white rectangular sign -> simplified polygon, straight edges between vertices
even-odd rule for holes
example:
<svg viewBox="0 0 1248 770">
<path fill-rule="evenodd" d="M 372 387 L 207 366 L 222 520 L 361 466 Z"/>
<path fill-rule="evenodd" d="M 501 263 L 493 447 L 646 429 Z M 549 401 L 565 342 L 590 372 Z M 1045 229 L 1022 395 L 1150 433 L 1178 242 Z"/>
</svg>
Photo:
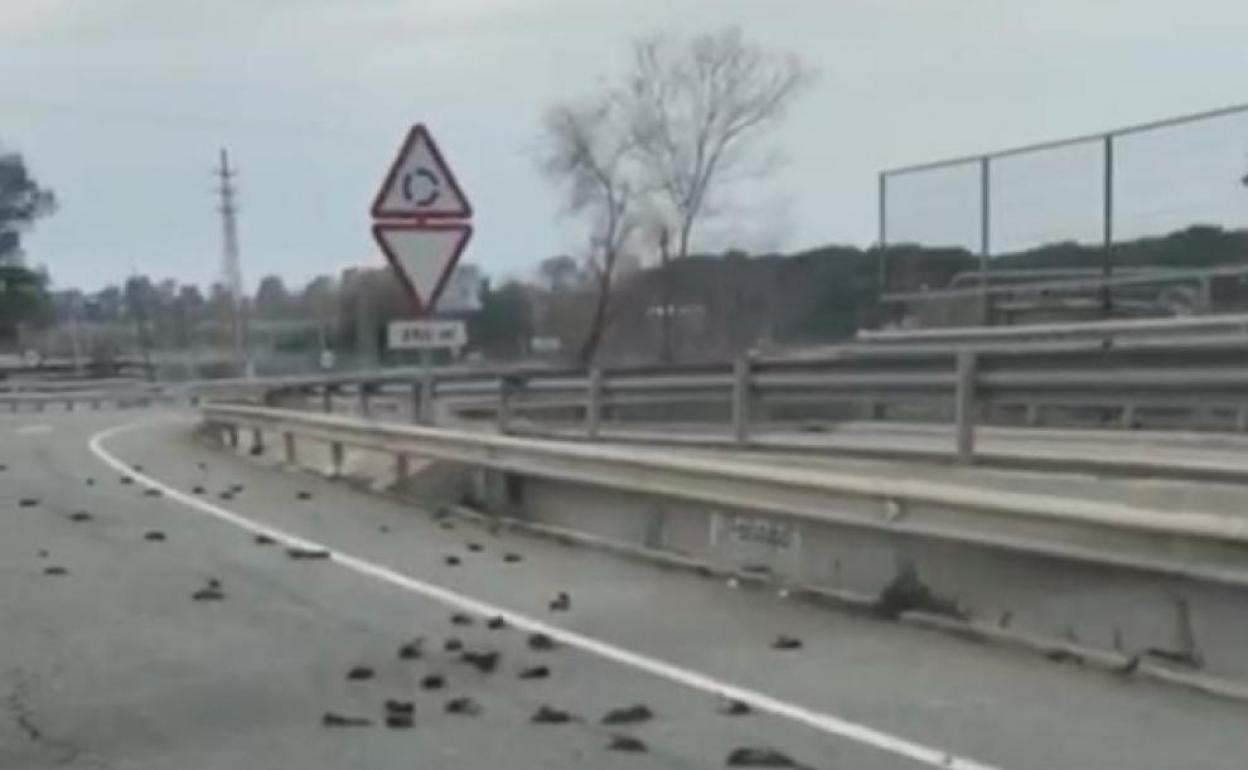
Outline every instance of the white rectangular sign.
<svg viewBox="0 0 1248 770">
<path fill-rule="evenodd" d="M 456 320 L 406 320 L 389 322 L 388 327 L 388 348 L 394 350 L 418 350 L 452 348 L 458 348 L 466 345 L 467 337 L 464 322 Z"/>
</svg>

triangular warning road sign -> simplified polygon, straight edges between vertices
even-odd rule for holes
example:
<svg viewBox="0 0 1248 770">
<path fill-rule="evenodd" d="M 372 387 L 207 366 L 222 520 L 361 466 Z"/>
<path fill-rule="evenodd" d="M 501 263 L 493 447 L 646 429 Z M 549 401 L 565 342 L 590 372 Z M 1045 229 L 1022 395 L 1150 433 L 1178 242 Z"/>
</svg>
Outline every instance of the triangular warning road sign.
<svg viewBox="0 0 1248 770">
<path fill-rule="evenodd" d="M 472 234 L 471 225 L 456 223 L 418 224 L 412 223 L 378 223 L 373 226 L 374 237 L 394 270 L 415 301 L 418 315 L 431 312 Z"/>
<path fill-rule="evenodd" d="M 373 203 L 372 216 L 379 219 L 393 218 L 408 219 L 462 219 L 471 217 L 472 209 L 428 131 L 420 123 L 411 128 Z"/>
</svg>

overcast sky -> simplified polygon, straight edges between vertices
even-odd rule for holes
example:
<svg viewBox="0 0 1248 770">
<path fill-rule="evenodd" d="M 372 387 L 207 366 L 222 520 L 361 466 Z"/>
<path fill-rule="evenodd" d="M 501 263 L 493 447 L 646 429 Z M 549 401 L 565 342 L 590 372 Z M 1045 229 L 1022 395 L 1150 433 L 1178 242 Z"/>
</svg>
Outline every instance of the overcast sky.
<svg viewBox="0 0 1248 770">
<path fill-rule="evenodd" d="M 543 108 L 587 91 L 622 67 L 631 39 L 658 30 L 685 35 L 735 22 L 756 42 L 799 53 L 821 76 L 770 140 L 788 159 L 775 178 L 736 193 L 734 214 L 704 231 L 705 247 L 789 250 L 832 242 L 869 243 L 875 236 L 875 173 L 882 168 L 1095 130 L 1248 100 L 1248 5 L 1241 0 L 628 0 L 0 0 L 0 145 L 23 153 L 38 178 L 57 193 L 62 207 L 27 238 L 29 260 L 48 266 L 57 284 L 95 289 L 134 270 L 208 284 L 219 275 L 220 240 L 211 173 L 219 146 L 227 146 L 240 169 L 242 265 L 250 287 L 266 273 L 279 273 L 292 284 L 351 265 L 384 264 L 368 236 L 367 205 L 408 123 L 421 120 L 431 128 L 475 208 L 476 236 L 466 257 L 495 275 L 524 274 L 546 255 L 575 251 L 584 238 L 578 224 L 560 216 L 559 199 L 535 170 L 534 147 Z"/>
</svg>

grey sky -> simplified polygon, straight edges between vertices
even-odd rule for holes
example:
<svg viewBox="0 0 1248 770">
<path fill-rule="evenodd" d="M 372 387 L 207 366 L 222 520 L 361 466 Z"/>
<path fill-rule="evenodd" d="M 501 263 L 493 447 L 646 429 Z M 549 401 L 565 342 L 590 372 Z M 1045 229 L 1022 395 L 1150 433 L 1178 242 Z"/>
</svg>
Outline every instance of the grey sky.
<svg viewBox="0 0 1248 770">
<path fill-rule="evenodd" d="M 208 284 L 218 272 L 219 238 L 210 171 L 219 146 L 227 145 L 241 169 L 243 259 L 249 286 L 265 273 L 281 273 L 291 284 L 350 265 L 382 265 L 367 229 L 370 198 L 409 122 L 428 123 L 474 204 L 477 233 L 466 257 L 496 275 L 525 273 L 543 256 L 576 249 L 584 238 L 576 222 L 559 217 L 559 201 L 533 167 L 534 140 L 544 106 L 589 90 L 622 66 L 630 39 L 659 29 L 681 35 L 738 22 L 753 40 L 800 53 L 822 74 L 773 139 L 789 161 L 771 181 L 735 192 L 731 214 L 703 231 L 704 246 L 791 249 L 833 242 L 870 242 L 875 234 L 875 174 L 880 168 L 1076 133 L 1248 99 L 1248 5 L 1241 0 L 800 0 L 634 0 L 612 3 L 575 0 L 4 0 L 0 4 L 0 143 L 24 153 L 37 176 L 56 191 L 63 207 L 26 240 L 31 261 L 48 265 L 57 283 L 95 288 L 123 277 L 131 269 Z"/>
</svg>

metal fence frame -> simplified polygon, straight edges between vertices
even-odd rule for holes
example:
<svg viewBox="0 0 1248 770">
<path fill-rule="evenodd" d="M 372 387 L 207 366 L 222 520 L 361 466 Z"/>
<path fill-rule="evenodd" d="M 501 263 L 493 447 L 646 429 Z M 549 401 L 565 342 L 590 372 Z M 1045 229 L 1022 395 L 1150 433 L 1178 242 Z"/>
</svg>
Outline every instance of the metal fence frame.
<svg viewBox="0 0 1248 770">
<path fill-rule="evenodd" d="M 878 235 L 880 267 L 879 282 L 882 302 L 915 300 L 915 293 L 894 293 L 889 291 L 888 245 L 888 182 L 890 178 L 944 168 L 974 164 L 979 165 L 979 280 L 978 291 L 980 320 L 985 324 L 990 323 L 990 296 L 988 275 L 992 249 L 992 218 L 991 195 L 993 161 L 1081 144 L 1100 143 L 1103 174 L 1101 195 L 1102 209 L 1102 247 L 1101 278 L 1095 282 L 1100 294 L 1102 315 L 1108 318 L 1112 309 L 1114 216 L 1115 140 L 1124 136 L 1162 129 L 1234 115 L 1248 113 L 1248 102 L 1235 105 L 1117 128 L 1107 131 L 1025 145 L 987 153 L 963 156 L 883 170 L 878 175 Z M 943 296 L 938 290 L 926 293 L 933 297 Z"/>
</svg>

